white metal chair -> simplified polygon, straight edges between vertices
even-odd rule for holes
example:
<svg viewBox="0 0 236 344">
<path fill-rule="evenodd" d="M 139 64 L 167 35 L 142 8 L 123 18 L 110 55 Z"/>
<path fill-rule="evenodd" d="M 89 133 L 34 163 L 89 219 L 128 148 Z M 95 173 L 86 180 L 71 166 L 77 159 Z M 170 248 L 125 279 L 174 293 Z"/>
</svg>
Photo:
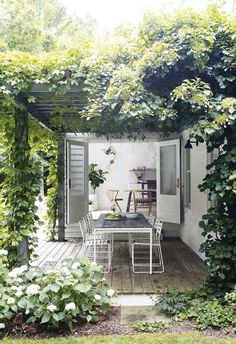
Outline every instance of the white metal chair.
<svg viewBox="0 0 236 344">
<path fill-rule="evenodd" d="M 87 229 L 86 238 L 89 239 L 94 239 L 94 222 L 93 217 L 91 212 L 89 212 L 83 219 L 87 225 Z M 110 242 L 112 251 L 113 253 L 113 234 L 107 233 L 101 233 L 96 235 L 97 239 L 102 240 L 104 240 Z"/>
<path fill-rule="evenodd" d="M 129 243 L 129 247 L 130 257 L 132 254 L 132 243 L 136 241 L 137 243 L 137 241 L 150 240 L 150 235 L 147 233 L 129 233 L 128 238 Z M 156 212 L 151 212 L 148 217 L 148 222 L 151 224 L 153 233 L 153 240 L 155 240 L 155 222 L 158 221 Z"/>
<path fill-rule="evenodd" d="M 93 220 L 89 214 L 79 221 L 79 225 L 81 232 L 83 240 L 81 254 L 87 258 L 92 262 L 95 261 L 94 252 L 94 243 Z M 96 246 L 96 260 L 97 264 L 102 266 L 105 272 L 109 272 L 111 267 L 112 253 L 112 245 L 113 245 L 112 241 L 108 239 L 107 235 L 103 236 L 102 234 L 96 236 L 95 244 Z"/>
<path fill-rule="evenodd" d="M 138 241 L 133 240 L 131 252 L 132 262 L 132 268 L 134 273 L 150 273 L 150 238 L 146 237 L 147 238 L 138 238 L 137 237 Z M 163 221 L 156 220 L 153 227 L 153 233 L 154 231 L 152 246 L 153 251 L 152 260 L 153 260 L 152 265 L 152 273 L 164 273 L 164 264 L 162 252 L 160 238 L 161 240 L 161 233 L 163 226 Z M 137 271 L 136 268 L 139 267 L 148 267 L 148 270 L 145 271 L 141 270 Z"/>
</svg>

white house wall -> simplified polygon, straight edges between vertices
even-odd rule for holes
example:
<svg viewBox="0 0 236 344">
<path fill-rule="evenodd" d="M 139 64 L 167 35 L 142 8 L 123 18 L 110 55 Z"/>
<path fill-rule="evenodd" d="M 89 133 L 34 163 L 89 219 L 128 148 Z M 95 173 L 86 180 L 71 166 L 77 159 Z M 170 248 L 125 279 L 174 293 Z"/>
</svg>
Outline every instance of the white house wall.
<svg viewBox="0 0 236 344">
<path fill-rule="evenodd" d="M 110 203 L 106 193 L 106 189 L 116 189 L 121 190 L 119 193 L 119 197 L 125 199 L 119 203 L 123 211 L 125 211 L 127 203 L 128 193 L 123 191 L 133 187 L 140 187 L 137 183 L 137 178 L 134 172 L 130 171 L 135 168 L 140 168 L 144 167 L 148 169 L 145 173 L 145 179 L 156 179 L 156 173 L 155 168 L 156 164 L 155 159 L 155 143 L 149 142 L 115 142 L 111 144 L 116 152 L 114 159 L 114 164 L 109 161 L 113 159 L 113 155 L 106 155 L 103 151 L 109 147 L 109 143 L 89 143 L 89 163 L 95 163 L 103 170 L 108 171 L 107 180 L 100 187 L 95 190 L 98 197 L 98 210 L 105 210 L 110 209 Z M 92 193 L 91 188 L 89 193 Z"/>
<path fill-rule="evenodd" d="M 199 222 L 203 214 L 207 213 L 208 204 L 207 193 L 203 193 L 199 191 L 198 186 L 202 181 L 206 174 L 207 156 L 206 145 L 200 143 L 197 147 L 195 143 L 192 143 L 193 148 L 191 150 L 191 205 L 190 207 L 184 207 L 184 222 L 181 226 L 180 233 L 180 238 L 197 254 L 202 258 L 204 258 L 203 254 L 199 252 L 200 245 L 205 240 L 201 235 L 202 230 L 199 226 Z M 189 137 L 187 132 L 184 132 L 182 136 L 183 137 L 182 144 L 182 161 L 183 163 L 184 149 L 184 145 Z M 184 177 L 184 167 L 182 170 L 182 177 Z"/>
</svg>

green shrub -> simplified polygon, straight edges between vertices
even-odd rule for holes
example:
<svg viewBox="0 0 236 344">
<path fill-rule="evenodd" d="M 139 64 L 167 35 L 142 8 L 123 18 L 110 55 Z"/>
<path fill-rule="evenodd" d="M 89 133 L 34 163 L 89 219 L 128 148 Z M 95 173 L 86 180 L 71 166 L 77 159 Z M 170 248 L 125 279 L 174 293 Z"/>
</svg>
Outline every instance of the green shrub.
<svg viewBox="0 0 236 344">
<path fill-rule="evenodd" d="M 53 269 L 50 264 L 42 269 L 31 267 L 28 271 L 26 266 L 22 266 L 9 271 L 2 280 L 0 286 L 0 292 L 1 296 L 0 303 L 0 321 L 4 323 L 11 319 L 15 314 L 20 312 L 24 314 L 27 323 L 40 323 L 50 325 L 57 327 L 62 323 L 66 324 L 70 327 L 79 320 L 89 321 L 97 321 L 101 312 L 108 311 L 110 298 L 114 295 L 114 291 L 105 283 L 104 275 L 100 267 L 84 259 L 80 259 L 73 263 L 69 260 L 63 262 L 63 267 L 58 271 Z"/>
</svg>

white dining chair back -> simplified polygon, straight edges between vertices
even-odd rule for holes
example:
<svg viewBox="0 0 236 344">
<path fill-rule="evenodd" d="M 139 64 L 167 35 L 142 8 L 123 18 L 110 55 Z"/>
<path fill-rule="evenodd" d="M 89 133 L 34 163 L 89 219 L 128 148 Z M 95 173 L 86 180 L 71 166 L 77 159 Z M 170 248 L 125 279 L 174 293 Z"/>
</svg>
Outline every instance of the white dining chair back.
<svg viewBox="0 0 236 344">
<path fill-rule="evenodd" d="M 141 236 L 134 239 L 132 243 L 131 248 L 132 267 L 134 273 L 149 273 L 150 269 L 150 261 L 149 263 L 150 255 L 150 238 L 147 236 L 142 238 Z M 153 234 L 152 249 L 153 254 L 152 273 L 164 273 L 164 264 L 161 246 L 161 234 L 163 226 L 163 222 L 157 218 L 155 218 L 152 229 Z M 148 269 L 143 270 L 144 266 Z M 136 269 L 139 268 L 138 272 Z"/>
<path fill-rule="evenodd" d="M 94 225 L 93 220 L 90 214 L 85 216 L 78 222 L 81 233 L 83 240 L 81 252 L 82 256 L 87 257 L 92 263 L 94 260 L 94 243 L 96 246 L 96 252 L 97 250 L 96 259 L 97 263 L 103 267 L 104 272 L 109 272 L 111 267 L 112 251 L 112 244 L 111 240 L 107 240 L 107 237 L 100 235 L 94 237 L 94 231 L 93 233 Z"/>
<path fill-rule="evenodd" d="M 154 212 L 150 212 L 149 216 L 148 217 L 148 221 L 153 227 L 157 218 L 157 214 Z"/>
<path fill-rule="evenodd" d="M 157 242 L 160 242 L 161 238 L 161 234 L 163 226 L 163 221 L 156 219 L 155 224 L 154 222 L 154 227 L 153 227 L 155 235 L 155 238 Z"/>
</svg>

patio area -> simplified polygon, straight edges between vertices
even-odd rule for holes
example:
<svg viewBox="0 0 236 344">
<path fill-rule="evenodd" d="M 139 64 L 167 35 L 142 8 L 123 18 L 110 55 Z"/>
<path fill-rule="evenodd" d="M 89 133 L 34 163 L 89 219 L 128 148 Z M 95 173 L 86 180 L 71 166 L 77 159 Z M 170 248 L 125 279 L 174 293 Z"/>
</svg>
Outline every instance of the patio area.
<svg viewBox="0 0 236 344">
<path fill-rule="evenodd" d="M 168 289 L 176 289 L 182 291 L 199 286 L 204 280 L 206 268 L 202 260 L 186 245 L 179 239 L 166 239 L 162 241 L 162 245 L 165 267 L 165 272 L 161 274 L 155 274 L 151 275 L 147 273 L 143 274 L 139 273 L 133 274 L 132 267 L 128 249 L 128 243 L 124 241 L 116 241 L 115 243 L 112 266 L 111 272 L 105 275 L 107 281 L 118 293 L 129 294 L 138 294 L 142 293 L 149 294 L 161 293 Z M 76 259 L 81 257 L 81 253 L 82 241 L 72 239 L 65 242 L 49 242 L 41 241 L 37 251 L 38 256 L 37 265 L 42 267 L 47 261 L 51 260 L 55 261 L 55 269 L 59 269 L 63 260 L 67 258 Z"/>
</svg>

